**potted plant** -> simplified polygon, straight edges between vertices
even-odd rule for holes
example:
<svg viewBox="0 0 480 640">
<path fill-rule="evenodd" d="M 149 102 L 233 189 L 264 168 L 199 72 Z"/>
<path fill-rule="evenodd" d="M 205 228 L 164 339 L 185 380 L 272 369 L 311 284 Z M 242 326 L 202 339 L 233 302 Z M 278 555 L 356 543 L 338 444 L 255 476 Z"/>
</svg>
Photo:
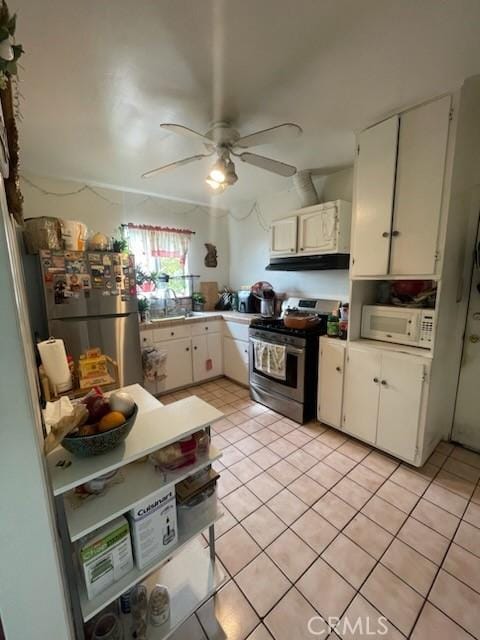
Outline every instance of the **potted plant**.
<svg viewBox="0 0 480 640">
<path fill-rule="evenodd" d="M 193 311 L 202 312 L 204 309 L 204 305 L 206 300 L 204 295 L 202 293 L 198 292 L 194 292 L 192 295 L 192 303 Z"/>
<path fill-rule="evenodd" d="M 145 293 L 149 293 L 155 290 L 156 281 L 158 274 L 155 272 L 148 273 L 144 271 L 141 267 L 137 267 L 136 272 L 136 282 L 137 286 L 141 291 Z"/>
<path fill-rule="evenodd" d="M 143 322 L 148 322 L 150 318 L 149 319 L 149 314 L 150 304 L 149 300 L 145 298 L 138 298 L 138 311 L 140 316 L 140 320 L 143 324 Z"/>
</svg>

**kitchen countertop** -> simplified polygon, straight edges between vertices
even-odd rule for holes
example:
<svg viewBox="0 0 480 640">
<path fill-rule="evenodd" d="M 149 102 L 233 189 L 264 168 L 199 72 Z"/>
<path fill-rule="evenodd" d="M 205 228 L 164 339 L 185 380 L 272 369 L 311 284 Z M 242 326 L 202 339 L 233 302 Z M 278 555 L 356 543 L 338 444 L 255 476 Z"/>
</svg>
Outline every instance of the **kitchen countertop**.
<svg viewBox="0 0 480 640">
<path fill-rule="evenodd" d="M 236 311 L 205 311 L 207 312 L 196 313 L 192 316 L 186 317 L 178 317 L 168 318 L 148 323 L 140 323 L 140 330 L 148 330 L 161 328 L 165 327 L 176 326 L 183 324 L 190 324 L 212 320 L 221 319 L 249 325 L 254 318 L 260 317 L 259 314 L 249 314 Z"/>
</svg>

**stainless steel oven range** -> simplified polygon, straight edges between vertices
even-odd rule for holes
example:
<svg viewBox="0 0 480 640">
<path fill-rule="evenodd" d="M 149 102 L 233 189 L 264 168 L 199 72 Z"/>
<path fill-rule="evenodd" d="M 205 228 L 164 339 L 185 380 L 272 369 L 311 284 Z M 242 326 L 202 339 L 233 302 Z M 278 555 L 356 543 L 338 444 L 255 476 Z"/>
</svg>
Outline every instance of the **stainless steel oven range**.
<svg viewBox="0 0 480 640">
<path fill-rule="evenodd" d="M 290 298 L 284 304 L 284 309 L 295 309 L 301 313 L 318 314 L 320 322 L 313 328 L 305 330 L 286 328 L 283 319 L 266 319 L 260 318 L 252 321 L 249 331 L 249 376 L 250 394 L 252 399 L 297 422 L 304 423 L 314 418 L 316 413 L 316 403 L 318 371 L 319 336 L 326 333 L 327 316 L 337 303 L 332 301 Z"/>
</svg>

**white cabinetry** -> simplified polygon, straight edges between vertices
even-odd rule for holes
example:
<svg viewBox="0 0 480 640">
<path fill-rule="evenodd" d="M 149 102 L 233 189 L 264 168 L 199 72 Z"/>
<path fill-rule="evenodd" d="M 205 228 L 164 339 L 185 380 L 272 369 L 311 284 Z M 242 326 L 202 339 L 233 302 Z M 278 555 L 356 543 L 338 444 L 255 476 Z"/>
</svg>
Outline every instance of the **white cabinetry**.
<svg viewBox="0 0 480 640">
<path fill-rule="evenodd" d="M 275 256 L 290 255 L 296 253 L 297 247 L 297 216 L 291 216 L 273 222 L 271 228 L 271 238 L 270 253 Z"/>
<path fill-rule="evenodd" d="M 342 408 L 345 352 L 345 343 L 338 340 L 322 337 L 320 341 L 319 374 L 317 400 L 318 398 L 317 416 L 319 421 L 337 427 L 341 427 L 342 415 Z"/>
<path fill-rule="evenodd" d="M 298 252 L 303 254 L 342 253 L 348 253 L 350 246 L 351 208 L 348 202 L 337 201 L 304 208 L 300 211 L 298 217 Z"/>
<path fill-rule="evenodd" d="M 248 342 L 243 340 L 238 340 L 228 337 L 224 337 L 224 375 L 231 379 L 244 385 L 248 385 L 248 379 L 249 375 L 248 370 Z"/>
<path fill-rule="evenodd" d="M 406 276 L 435 275 L 437 271 L 441 211 L 451 100 L 449 95 L 415 108 L 393 117 L 362 132 L 358 138 L 355 189 L 353 254 L 352 259 L 352 277 L 391 275 Z"/>
<path fill-rule="evenodd" d="M 155 347 L 160 351 L 166 353 L 166 366 L 165 371 L 166 375 L 165 379 L 157 383 L 157 393 L 159 393 L 180 387 L 189 385 L 193 383 L 192 360 L 192 343 L 191 338 L 183 338 L 178 340 L 176 339 L 163 341 L 159 343 L 155 343 Z"/>
<path fill-rule="evenodd" d="M 346 367 L 343 412 L 343 429 L 350 434 L 408 461 L 414 462 L 416 456 L 421 420 L 425 381 L 429 367 L 429 361 L 415 356 L 352 344 L 348 348 Z"/>
<path fill-rule="evenodd" d="M 197 382 L 221 375 L 223 370 L 222 351 L 222 345 L 223 339 L 221 333 L 212 333 L 207 335 L 193 336 L 192 341 L 193 373 L 193 381 Z"/>
</svg>

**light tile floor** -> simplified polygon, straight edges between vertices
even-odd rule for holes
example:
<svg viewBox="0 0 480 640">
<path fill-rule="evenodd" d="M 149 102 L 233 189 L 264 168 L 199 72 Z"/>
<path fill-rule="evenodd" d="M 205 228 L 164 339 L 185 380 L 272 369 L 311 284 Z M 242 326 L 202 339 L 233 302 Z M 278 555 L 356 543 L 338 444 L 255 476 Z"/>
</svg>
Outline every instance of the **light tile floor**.
<svg viewBox="0 0 480 640">
<path fill-rule="evenodd" d="M 301 426 L 248 399 L 248 391 L 224 378 L 161 398 L 165 403 L 196 394 L 226 414 L 213 430 L 213 442 L 224 454 L 216 468 L 220 471 L 219 494 L 225 514 L 216 525 L 217 555 L 230 577 L 226 585 L 175 633 L 172 640 L 302 640 L 374 637 L 394 639 L 431 640 L 463 640 L 480 637 L 480 455 L 442 442 L 422 469 L 410 467 L 318 423 Z"/>
</svg>

